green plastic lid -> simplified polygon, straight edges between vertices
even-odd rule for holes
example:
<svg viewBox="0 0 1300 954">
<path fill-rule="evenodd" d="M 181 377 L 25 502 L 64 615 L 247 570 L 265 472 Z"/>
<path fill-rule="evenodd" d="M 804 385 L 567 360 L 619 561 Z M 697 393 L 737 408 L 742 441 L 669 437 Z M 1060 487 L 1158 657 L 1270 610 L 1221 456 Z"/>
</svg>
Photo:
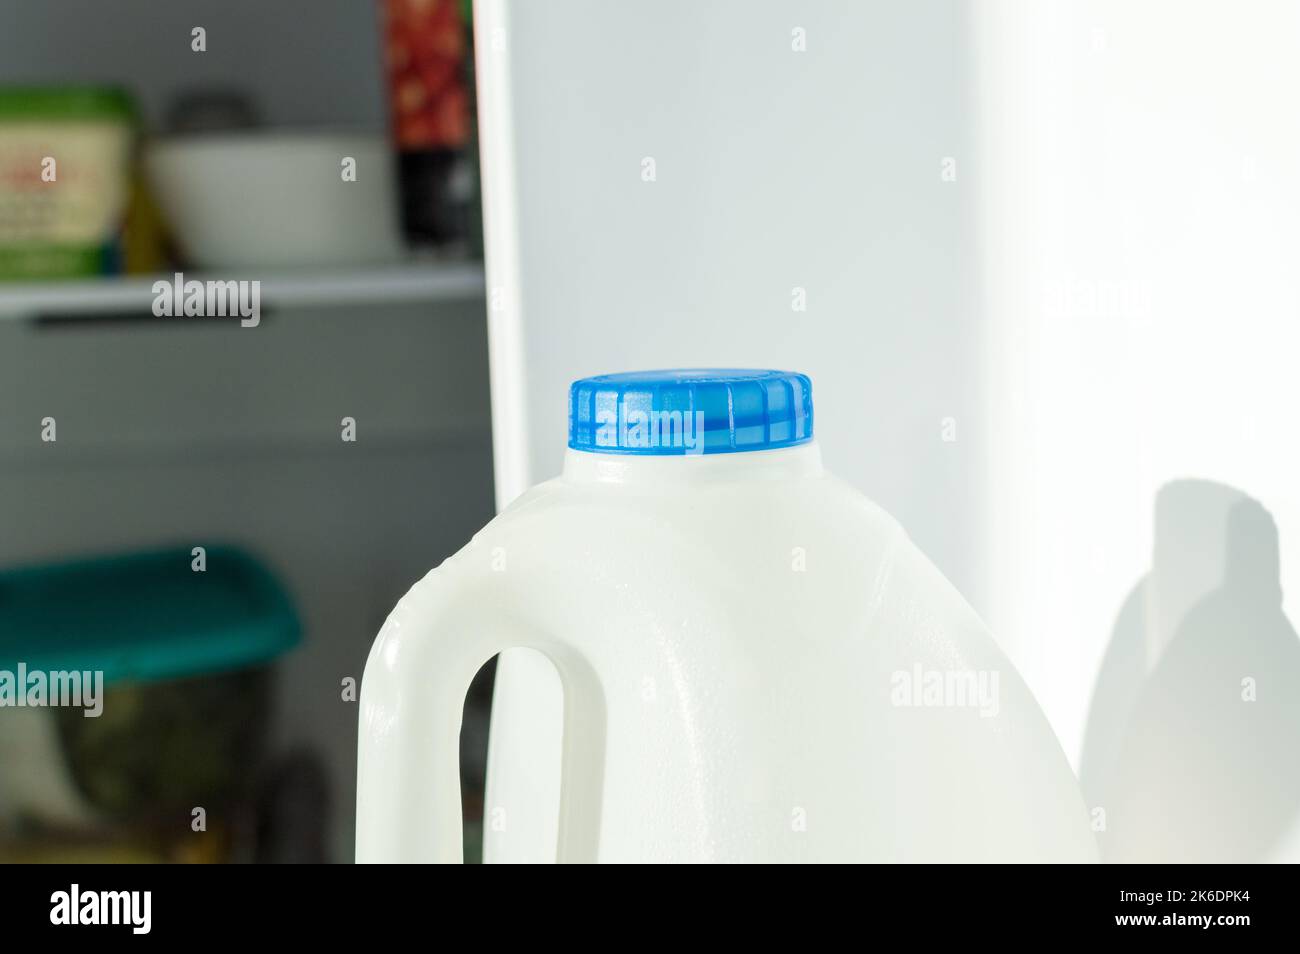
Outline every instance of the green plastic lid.
<svg viewBox="0 0 1300 954">
<path fill-rule="evenodd" d="M 2 87 L 0 91 L 0 121 L 19 119 L 24 120 L 109 120 L 133 121 L 136 116 L 135 102 L 126 91 L 113 87 Z"/>
<path fill-rule="evenodd" d="M 300 624 L 285 592 L 266 569 L 245 552 L 229 547 L 211 547 L 206 550 L 206 571 L 193 571 L 191 550 L 177 549 L 10 570 L 0 573 L 0 670 L 15 671 L 20 661 L 30 670 L 103 670 L 105 682 L 175 679 L 237 669 L 270 660 L 298 643 Z"/>
</svg>

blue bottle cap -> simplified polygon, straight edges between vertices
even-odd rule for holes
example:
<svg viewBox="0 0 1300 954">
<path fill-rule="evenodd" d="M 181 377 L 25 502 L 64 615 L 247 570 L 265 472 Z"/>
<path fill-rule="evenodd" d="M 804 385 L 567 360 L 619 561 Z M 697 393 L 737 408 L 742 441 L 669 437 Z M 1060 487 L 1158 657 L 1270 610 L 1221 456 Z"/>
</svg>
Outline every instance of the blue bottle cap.
<svg viewBox="0 0 1300 954">
<path fill-rule="evenodd" d="M 813 409 L 810 377 L 799 373 L 773 370 L 694 369 L 619 373 L 579 379 L 571 385 L 569 396 L 569 448 L 597 453 L 669 456 L 728 453 L 789 447 L 810 441 L 813 435 Z"/>
</svg>

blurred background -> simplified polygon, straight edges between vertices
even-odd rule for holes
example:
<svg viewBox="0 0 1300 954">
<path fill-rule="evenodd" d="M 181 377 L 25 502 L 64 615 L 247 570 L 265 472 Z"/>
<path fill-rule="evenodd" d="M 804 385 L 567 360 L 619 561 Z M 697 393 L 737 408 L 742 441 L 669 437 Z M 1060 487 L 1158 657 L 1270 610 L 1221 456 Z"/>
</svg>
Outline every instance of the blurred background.
<svg viewBox="0 0 1300 954">
<path fill-rule="evenodd" d="M 89 731 L 0 709 L 0 824 L 7 856 L 65 857 L 88 850 L 180 859 L 350 860 L 357 704 L 347 696 L 375 632 L 399 595 L 527 486 L 559 471 L 567 382 L 592 373 L 665 366 L 772 366 L 806 371 L 816 382 L 819 436 L 828 466 L 893 513 L 984 618 L 1038 697 L 1085 789 L 1104 856 L 1117 860 L 1257 860 L 1300 857 L 1300 672 L 1295 634 L 1300 471 L 1295 431 L 1300 137 L 1292 104 L 1300 11 L 1283 1 L 1215 2 L 968 2 L 483 0 L 470 6 L 435 0 L 52 2 L 0 6 L 0 643 L 0 669 L 54 646 L 116 674 L 123 724 Z M 507 832 L 481 832 L 491 671 L 484 671 L 467 701 L 463 759 L 468 857 L 506 837 L 553 841 L 554 803 L 545 793 Z M 262 324 L 152 317 L 152 281 L 180 268 L 189 276 L 262 280 Z M 540 661 L 511 652 L 501 663 L 495 703 L 529 712 L 540 762 L 558 760 L 558 686 Z M 191 838 L 192 807 L 207 803 L 220 840 Z M 40 177 L 46 155 L 61 155 L 56 189 Z"/>
<path fill-rule="evenodd" d="M 102 717 L 31 726 L 33 709 L 0 711 L 0 856 L 351 860 L 358 684 L 369 645 L 391 606 L 418 577 L 460 547 L 494 512 L 469 6 L 454 2 L 61 2 L 0 5 L 0 571 L 0 668 L 37 664 L 59 648 L 72 665 L 103 668 L 110 683 Z M 229 318 L 154 318 L 152 281 L 180 270 L 190 279 L 261 280 L 261 324 L 250 329 Z M 468 781 L 480 791 L 487 700 L 471 703 Z M 206 806 L 209 838 L 191 832 L 192 807 Z M 41 181 L 43 156 L 57 156 L 57 182 Z M 193 547 L 206 547 L 207 571 L 192 572 Z M 41 440 L 44 418 L 55 420 L 56 441 Z M 355 181 L 345 181 L 344 157 L 355 160 Z"/>
</svg>

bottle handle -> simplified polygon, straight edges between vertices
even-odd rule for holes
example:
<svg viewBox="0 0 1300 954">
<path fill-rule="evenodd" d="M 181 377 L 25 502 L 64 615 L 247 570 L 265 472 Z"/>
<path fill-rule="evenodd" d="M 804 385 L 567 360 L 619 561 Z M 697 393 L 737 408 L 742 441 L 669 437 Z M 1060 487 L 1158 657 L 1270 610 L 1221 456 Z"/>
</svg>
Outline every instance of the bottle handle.
<svg viewBox="0 0 1300 954">
<path fill-rule="evenodd" d="M 358 766 L 356 858 L 357 862 L 463 862 L 459 758 L 459 736 L 465 695 L 475 674 L 491 656 L 511 648 L 530 648 L 544 653 L 556 667 L 565 693 L 557 863 L 588 863 L 597 858 L 604 770 L 605 706 L 601 684 L 584 654 L 570 641 L 533 631 L 502 612 L 502 594 L 484 586 L 477 592 L 460 589 L 454 597 L 436 569 L 399 601 L 372 646 L 361 685 Z"/>
</svg>

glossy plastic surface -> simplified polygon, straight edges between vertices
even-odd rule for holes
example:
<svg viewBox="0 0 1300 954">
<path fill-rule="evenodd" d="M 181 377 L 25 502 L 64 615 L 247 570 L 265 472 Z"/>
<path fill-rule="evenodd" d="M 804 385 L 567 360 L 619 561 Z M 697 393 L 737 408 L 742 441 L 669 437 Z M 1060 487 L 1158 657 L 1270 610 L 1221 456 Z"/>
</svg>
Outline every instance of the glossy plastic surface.
<svg viewBox="0 0 1300 954">
<path fill-rule="evenodd" d="M 571 385 L 569 399 L 569 448 L 599 453 L 668 456 L 727 453 L 794 446 L 813 439 L 813 410 L 811 380 L 804 374 L 772 370 L 692 369 L 609 374 L 578 380 Z"/>
<path fill-rule="evenodd" d="M 1033 697 L 976 616 L 887 514 L 823 471 L 816 443 L 781 450 L 694 457 L 614 455 L 569 451 L 563 475 L 530 491 L 483 529 L 469 545 L 414 586 L 393 611 L 372 648 L 362 687 L 357 856 L 360 861 L 461 860 L 458 736 L 464 692 L 479 665 L 504 648 L 525 647 L 550 660 L 563 703 L 535 685 L 496 710 L 485 824 L 486 859 L 493 861 L 751 861 L 1093 860 L 1095 847 L 1074 777 Z"/>
</svg>

